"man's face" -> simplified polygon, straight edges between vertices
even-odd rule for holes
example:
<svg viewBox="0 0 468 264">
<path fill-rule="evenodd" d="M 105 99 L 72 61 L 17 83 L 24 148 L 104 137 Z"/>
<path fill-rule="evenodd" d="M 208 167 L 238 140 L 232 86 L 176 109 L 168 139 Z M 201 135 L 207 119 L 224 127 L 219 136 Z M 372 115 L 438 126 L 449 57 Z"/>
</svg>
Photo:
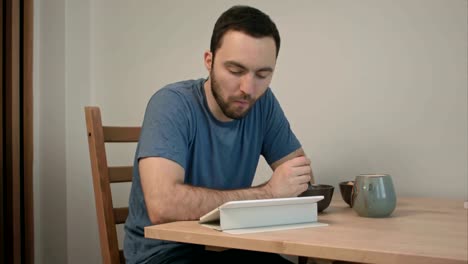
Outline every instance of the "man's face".
<svg viewBox="0 0 468 264">
<path fill-rule="evenodd" d="M 223 36 L 221 46 L 217 49 L 215 59 L 208 61 L 212 64 L 209 69 L 210 71 L 211 92 L 220 110 L 221 120 L 239 119 L 245 116 L 258 99 L 264 94 L 270 83 L 276 62 L 276 45 L 272 37 L 255 38 L 238 31 L 229 31 Z M 216 110 L 211 109 L 216 117 Z"/>
</svg>

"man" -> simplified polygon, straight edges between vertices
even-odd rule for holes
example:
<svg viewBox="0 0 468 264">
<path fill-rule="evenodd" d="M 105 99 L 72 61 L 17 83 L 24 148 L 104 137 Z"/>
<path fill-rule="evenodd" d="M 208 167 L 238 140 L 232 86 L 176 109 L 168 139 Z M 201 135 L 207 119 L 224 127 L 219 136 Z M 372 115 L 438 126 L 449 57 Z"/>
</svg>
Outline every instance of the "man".
<svg viewBox="0 0 468 264">
<path fill-rule="evenodd" d="M 196 220 L 206 213 L 228 201 L 285 197 L 294 197 L 305 191 L 312 176 L 310 161 L 306 158 L 299 142 L 291 130 L 280 106 L 269 87 L 275 67 L 280 45 L 280 37 L 276 26 L 267 15 L 254 8 L 243 6 L 234 6 L 223 13 L 217 21 L 214 28 L 209 51 L 204 53 L 204 63 L 209 73 L 209 79 L 190 80 L 169 85 L 156 92 L 148 104 L 136 153 L 133 185 L 130 196 L 129 216 L 125 225 L 126 234 L 124 248 L 127 263 L 191 263 L 252 261 L 256 257 L 268 263 L 289 263 L 278 255 L 236 250 L 228 250 L 221 252 L 206 252 L 200 246 L 148 239 L 144 238 L 143 226 L 181 220 Z M 259 186 L 251 187 L 260 155 L 263 155 L 273 170 L 271 180 Z"/>
</svg>

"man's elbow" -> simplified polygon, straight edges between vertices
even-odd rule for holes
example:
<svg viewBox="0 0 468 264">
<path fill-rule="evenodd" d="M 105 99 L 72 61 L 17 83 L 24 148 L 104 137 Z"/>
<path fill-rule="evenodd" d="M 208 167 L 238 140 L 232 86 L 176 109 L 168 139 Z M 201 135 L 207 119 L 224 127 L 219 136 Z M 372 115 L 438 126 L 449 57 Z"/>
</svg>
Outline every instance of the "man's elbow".
<svg viewBox="0 0 468 264">
<path fill-rule="evenodd" d="M 149 206 L 147 207 L 148 211 L 148 216 L 150 221 L 153 225 L 166 223 L 171 221 L 170 213 L 171 213 L 167 207 L 169 206 Z"/>
<path fill-rule="evenodd" d="M 177 189 L 173 188 L 175 185 L 163 189 L 158 191 L 159 195 L 155 195 L 149 198 L 147 197 L 145 198 L 148 217 L 152 224 L 159 224 L 181 220 L 187 220 L 184 214 L 181 210 L 179 195 L 170 195 L 177 193 Z"/>
</svg>

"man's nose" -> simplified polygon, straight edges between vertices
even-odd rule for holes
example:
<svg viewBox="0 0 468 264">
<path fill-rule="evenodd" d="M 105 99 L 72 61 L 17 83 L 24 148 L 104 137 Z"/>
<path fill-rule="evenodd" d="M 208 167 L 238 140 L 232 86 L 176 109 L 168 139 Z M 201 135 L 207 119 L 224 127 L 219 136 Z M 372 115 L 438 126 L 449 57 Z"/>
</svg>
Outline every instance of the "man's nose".
<svg viewBox="0 0 468 264">
<path fill-rule="evenodd" d="M 240 90 L 244 93 L 248 95 L 252 95 L 254 93 L 255 89 L 255 79 L 253 75 L 253 74 L 248 73 L 250 74 L 245 74 L 242 78 L 240 88 Z"/>
</svg>

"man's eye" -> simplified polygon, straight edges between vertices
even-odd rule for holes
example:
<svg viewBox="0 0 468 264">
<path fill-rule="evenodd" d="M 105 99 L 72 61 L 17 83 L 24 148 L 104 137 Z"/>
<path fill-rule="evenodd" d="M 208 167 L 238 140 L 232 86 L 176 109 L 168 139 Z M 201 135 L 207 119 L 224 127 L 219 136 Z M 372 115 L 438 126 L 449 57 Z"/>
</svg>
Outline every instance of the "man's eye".
<svg viewBox="0 0 468 264">
<path fill-rule="evenodd" d="M 258 73 L 256 74 L 257 78 L 262 79 L 263 79 L 267 78 L 269 74 L 265 73 Z"/>
<path fill-rule="evenodd" d="M 242 75 L 243 73 L 243 71 L 229 70 L 231 74 L 236 75 Z"/>
</svg>

